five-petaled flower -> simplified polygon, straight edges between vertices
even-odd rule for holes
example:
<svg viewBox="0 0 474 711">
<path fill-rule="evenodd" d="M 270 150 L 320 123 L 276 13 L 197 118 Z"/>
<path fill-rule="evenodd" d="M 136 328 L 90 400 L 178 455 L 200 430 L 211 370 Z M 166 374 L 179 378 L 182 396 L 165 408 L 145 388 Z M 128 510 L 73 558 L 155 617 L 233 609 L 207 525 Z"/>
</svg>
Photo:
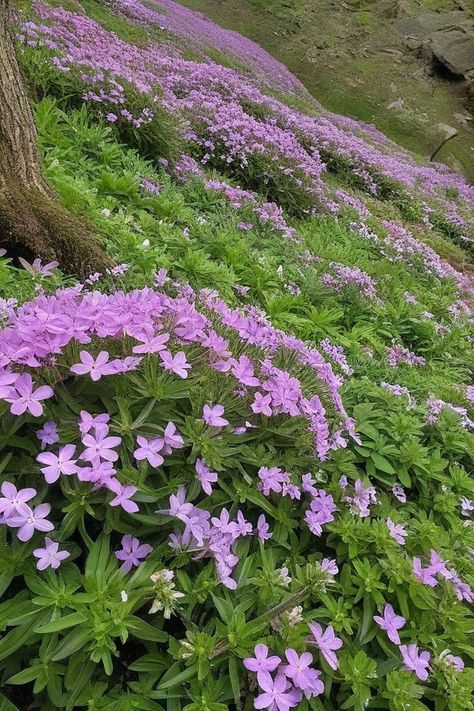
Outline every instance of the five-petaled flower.
<svg viewBox="0 0 474 711">
<path fill-rule="evenodd" d="M 41 571 L 49 567 L 56 569 L 60 566 L 61 562 L 70 556 L 69 551 L 59 551 L 59 542 L 55 542 L 51 539 L 45 536 L 45 547 L 33 550 L 33 555 L 38 558 L 37 569 Z"/>
</svg>

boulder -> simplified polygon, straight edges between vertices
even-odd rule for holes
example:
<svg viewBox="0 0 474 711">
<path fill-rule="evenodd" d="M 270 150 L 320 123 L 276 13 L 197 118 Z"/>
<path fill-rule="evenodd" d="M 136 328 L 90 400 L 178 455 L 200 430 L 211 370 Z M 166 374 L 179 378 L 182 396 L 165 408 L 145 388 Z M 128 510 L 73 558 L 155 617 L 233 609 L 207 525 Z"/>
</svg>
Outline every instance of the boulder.
<svg viewBox="0 0 474 711">
<path fill-rule="evenodd" d="M 425 11 L 414 17 L 404 17 L 397 20 L 395 24 L 398 30 L 405 37 L 405 44 L 408 48 L 419 52 L 428 49 L 433 57 L 454 75 L 466 77 L 474 68 L 474 21 L 468 13 L 461 11 L 454 11 L 441 13 Z"/>
<path fill-rule="evenodd" d="M 436 58 L 442 64 L 452 73 L 456 75 L 463 76 L 468 72 L 474 68 L 474 33 L 472 34 L 459 29 L 448 29 L 435 32 L 431 35 L 431 47 L 433 54 Z"/>
</svg>

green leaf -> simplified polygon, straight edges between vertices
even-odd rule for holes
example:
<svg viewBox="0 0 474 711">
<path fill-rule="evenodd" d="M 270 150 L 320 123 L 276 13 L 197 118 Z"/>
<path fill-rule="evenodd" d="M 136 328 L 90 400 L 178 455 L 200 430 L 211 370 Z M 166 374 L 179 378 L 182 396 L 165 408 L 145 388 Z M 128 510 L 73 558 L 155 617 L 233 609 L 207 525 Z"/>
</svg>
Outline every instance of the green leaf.
<svg viewBox="0 0 474 711">
<path fill-rule="evenodd" d="M 82 648 L 92 637 L 92 630 L 85 628 L 79 628 L 71 631 L 64 639 L 62 643 L 58 645 L 52 656 L 52 661 L 58 661 L 70 656 Z"/>
<path fill-rule="evenodd" d="M 395 470 L 389 461 L 385 457 L 381 455 L 376 452 L 371 452 L 371 458 L 377 468 L 383 472 L 389 474 L 394 474 Z"/>
<path fill-rule="evenodd" d="M 43 669 L 43 665 L 35 665 L 19 672 L 10 677 L 7 681 L 8 684 L 23 684 L 28 683 L 34 680 L 42 673 Z"/>
<path fill-rule="evenodd" d="M 68 615 L 66 615 L 58 619 L 37 627 L 34 631 L 40 634 L 51 633 L 57 632 L 65 629 L 79 625 L 86 621 L 86 617 L 80 612 L 75 612 Z"/>
<path fill-rule="evenodd" d="M 161 630 L 146 622 L 140 618 L 135 616 L 130 616 L 125 620 L 125 624 L 132 634 L 140 639 L 157 642 L 166 642 L 168 639 L 168 634 Z"/>
<path fill-rule="evenodd" d="M 182 672 L 176 675 L 170 673 L 173 669 L 180 665 L 173 665 L 164 676 L 163 679 L 166 677 L 171 676 L 171 678 L 167 678 L 166 681 L 161 681 L 156 690 L 168 689 L 178 685 L 187 680 L 191 678 L 196 674 L 197 670 L 197 664 L 193 664 Z"/>
<path fill-rule="evenodd" d="M 240 690 L 240 682 L 238 670 L 238 664 L 237 660 L 233 655 L 229 659 L 229 675 L 231 683 L 234 699 L 237 709 L 241 709 Z"/>
</svg>

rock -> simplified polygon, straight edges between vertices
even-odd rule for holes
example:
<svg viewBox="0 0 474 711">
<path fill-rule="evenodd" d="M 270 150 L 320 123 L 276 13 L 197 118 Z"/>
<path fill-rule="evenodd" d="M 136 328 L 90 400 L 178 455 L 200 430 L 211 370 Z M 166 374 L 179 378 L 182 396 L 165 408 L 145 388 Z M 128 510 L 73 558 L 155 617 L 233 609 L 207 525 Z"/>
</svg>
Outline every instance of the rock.
<svg viewBox="0 0 474 711">
<path fill-rule="evenodd" d="M 440 13 L 426 11 L 421 13 L 416 17 L 404 17 L 397 20 L 396 27 L 404 36 L 404 43 L 410 49 L 423 54 L 428 50 L 435 59 L 445 67 L 454 75 L 466 77 L 467 73 L 474 69 L 474 21 L 467 12 L 455 11 Z"/>
<path fill-rule="evenodd" d="M 402 0 L 378 0 L 377 4 L 377 8 L 382 16 L 390 19 L 397 18 L 402 10 Z"/>
<path fill-rule="evenodd" d="M 434 32 L 431 37 L 431 48 L 434 56 L 440 62 L 452 73 L 459 76 L 463 76 L 469 71 L 474 69 L 474 34 L 466 32 L 461 29 L 452 29 Z"/>
<path fill-rule="evenodd" d="M 396 29 L 404 36 L 412 36 L 422 38 L 429 38 L 434 32 L 454 28 L 462 28 L 472 26 L 473 23 L 468 14 L 462 11 L 454 11 L 439 13 L 429 11 L 425 11 L 414 17 L 410 16 L 406 16 L 399 18 L 395 24 Z"/>
<path fill-rule="evenodd" d="M 466 126 L 471 120 L 472 122 L 472 115 L 468 114 L 458 113 L 455 112 L 453 115 L 456 121 L 462 125 Z"/>
</svg>

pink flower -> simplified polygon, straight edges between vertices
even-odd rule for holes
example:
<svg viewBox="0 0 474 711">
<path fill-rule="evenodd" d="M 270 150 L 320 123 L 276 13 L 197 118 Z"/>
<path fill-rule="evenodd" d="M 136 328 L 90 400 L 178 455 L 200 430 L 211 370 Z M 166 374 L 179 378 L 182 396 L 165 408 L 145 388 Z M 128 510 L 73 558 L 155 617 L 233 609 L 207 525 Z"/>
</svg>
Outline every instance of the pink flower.
<svg viewBox="0 0 474 711">
<path fill-rule="evenodd" d="M 321 652 L 332 669 L 336 670 L 339 666 L 335 650 L 336 650 L 342 647 L 342 640 L 335 635 L 332 625 L 329 625 L 324 632 L 322 626 L 317 623 L 310 623 L 309 627 L 312 633 L 313 639 L 310 638 L 310 643 L 315 645 Z"/>
<path fill-rule="evenodd" d="M 389 530 L 390 536 L 396 540 L 400 545 L 404 545 L 407 534 L 406 530 L 404 525 L 400 524 L 395 524 L 389 517 L 387 520 L 387 526 Z"/>
<path fill-rule="evenodd" d="M 153 550 L 152 546 L 145 544 L 140 545 L 140 540 L 130 534 L 128 534 L 123 536 L 121 541 L 122 549 L 115 552 L 116 559 L 123 561 L 123 563 L 120 570 L 126 574 L 135 566 L 136 567 L 140 565 L 142 559 L 147 557 Z"/>
<path fill-rule="evenodd" d="M 386 604 L 384 608 L 383 615 L 382 617 L 375 615 L 373 618 L 377 624 L 382 630 L 386 631 L 389 638 L 395 645 L 400 645 L 400 638 L 397 630 L 402 628 L 406 624 L 406 620 L 401 616 L 396 615 L 391 604 Z"/>
<path fill-rule="evenodd" d="M 46 520 L 46 516 L 50 513 L 51 508 L 50 504 L 39 504 L 33 511 L 29 506 L 27 511 L 23 509 L 21 514 L 18 514 L 8 519 L 8 526 L 19 529 L 17 535 L 19 540 L 26 543 L 33 535 L 35 530 L 46 532 L 50 531 L 54 529 L 54 525 L 50 522 Z"/>
<path fill-rule="evenodd" d="M 245 668 L 257 674 L 258 683 L 260 684 L 260 675 L 263 673 L 273 672 L 277 668 L 281 661 L 281 658 L 277 656 L 268 656 L 268 647 L 264 644 L 256 644 L 254 651 L 255 657 L 244 658 L 243 663 Z"/>
<path fill-rule="evenodd" d="M 430 655 L 428 651 L 423 651 L 420 653 L 416 644 L 413 643 L 409 645 L 401 645 L 399 647 L 404 663 L 404 668 L 415 672 L 417 677 L 425 682 L 429 674 L 428 670 L 430 669 L 429 665 Z"/>
<path fill-rule="evenodd" d="M 186 379 L 188 375 L 187 370 L 191 369 L 191 365 L 187 363 L 185 354 L 182 350 L 174 356 L 167 350 L 160 352 L 162 362 L 162 367 L 167 371 L 173 372 L 181 378 Z"/>
<path fill-rule="evenodd" d="M 37 417 L 42 415 L 43 411 L 43 407 L 40 401 L 50 398 L 54 394 L 52 388 L 46 385 L 41 386 L 34 391 L 34 384 L 30 374 L 26 373 L 17 377 L 14 383 L 13 387 L 8 388 L 8 392 L 4 399 L 11 404 L 10 411 L 13 414 L 18 416 L 27 411 L 33 416 Z"/>
<path fill-rule="evenodd" d="M 26 503 L 28 501 L 32 499 L 37 493 L 34 488 L 28 488 L 17 490 L 15 485 L 7 481 L 4 481 L 1 486 L 1 492 L 3 496 L 0 499 L 0 511 L 6 519 L 15 514 L 22 516 L 28 516 L 31 509 Z"/>
<path fill-rule="evenodd" d="M 133 453 L 134 458 L 138 461 L 142 461 L 146 459 L 152 467 L 159 467 L 164 462 L 164 458 L 159 453 L 163 447 L 163 443 L 157 439 L 149 440 L 142 436 L 138 435 L 137 438 L 137 443 L 139 446 Z"/>
<path fill-rule="evenodd" d="M 108 366 L 109 354 L 105 351 L 101 351 L 95 360 L 88 352 L 83 350 L 80 354 L 81 363 L 71 366 L 70 371 L 78 375 L 90 374 L 91 379 L 94 381 L 98 381 L 102 376 L 102 375 L 111 374 L 110 363 Z"/>
<path fill-rule="evenodd" d="M 288 711 L 288 709 L 297 706 L 301 699 L 301 694 L 296 690 L 288 690 L 289 685 L 287 680 L 284 675 L 279 675 L 273 680 L 271 676 L 268 672 L 262 671 L 258 676 L 258 681 L 260 688 L 265 692 L 254 698 L 254 705 L 255 709 L 261 709 L 268 708 L 272 711 Z"/>
<path fill-rule="evenodd" d="M 70 553 L 66 551 L 59 551 L 59 543 L 53 541 L 49 538 L 45 536 L 45 547 L 33 550 L 33 555 L 38 558 L 37 569 L 41 571 L 49 567 L 56 569 L 58 568 L 63 560 L 70 557 Z"/>
<path fill-rule="evenodd" d="M 40 453 L 37 457 L 37 461 L 47 466 L 39 467 L 45 477 L 46 483 L 51 484 L 58 480 L 61 474 L 68 476 L 77 472 L 78 468 L 76 464 L 77 459 L 72 459 L 77 448 L 73 445 L 69 444 L 60 448 L 57 456 L 51 452 L 46 452 Z"/>
<path fill-rule="evenodd" d="M 210 426 L 221 427 L 229 425 L 229 421 L 221 416 L 224 414 L 224 408 L 222 405 L 218 404 L 212 407 L 212 406 L 206 404 L 203 408 L 203 418 L 204 422 Z"/>
</svg>

